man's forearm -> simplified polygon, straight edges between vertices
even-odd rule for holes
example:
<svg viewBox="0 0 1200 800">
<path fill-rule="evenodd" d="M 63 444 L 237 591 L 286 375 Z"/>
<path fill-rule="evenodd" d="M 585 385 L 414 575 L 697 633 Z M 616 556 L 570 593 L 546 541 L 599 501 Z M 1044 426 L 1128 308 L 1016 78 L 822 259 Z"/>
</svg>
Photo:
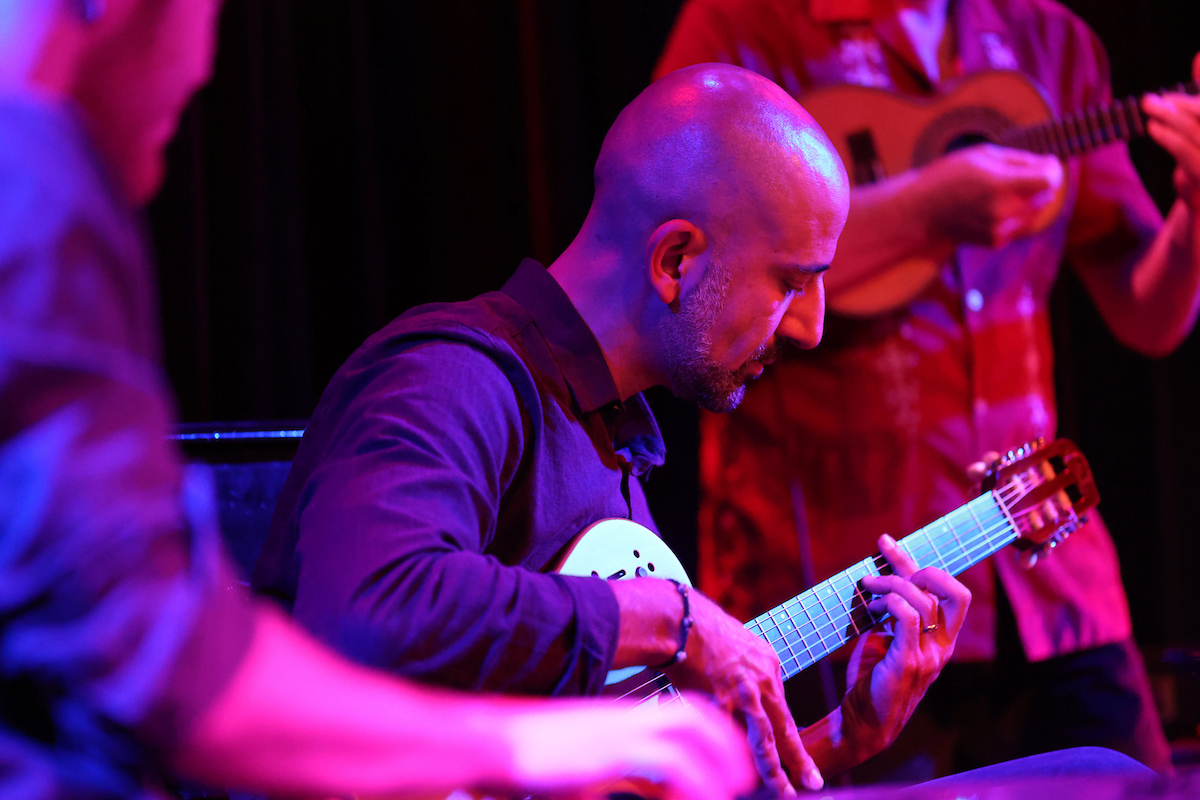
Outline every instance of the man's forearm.
<svg viewBox="0 0 1200 800">
<path fill-rule="evenodd" d="M 473 712 L 469 701 L 458 698 L 435 703 L 444 696 L 429 690 L 419 690 L 344 662 L 305 636 L 280 614 L 264 606 L 257 610 L 255 637 L 245 659 L 226 688 L 185 739 L 172 760 L 180 773 L 217 785 L 248 787 L 279 794 L 306 795 L 432 790 L 497 783 L 508 773 L 511 755 L 498 745 L 498 738 L 475 737 L 470 759 L 462 757 L 461 743 L 471 736 L 463 730 L 487 716 Z"/>
<path fill-rule="evenodd" d="M 1117 338 L 1129 347 L 1149 356 L 1166 356 L 1192 331 L 1200 304 L 1200 237 L 1196 233 L 1197 218 L 1181 200 L 1177 200 L 1145 253 L 1104 274 L 1083 277 L 1104 317 Z"/>
</svg>

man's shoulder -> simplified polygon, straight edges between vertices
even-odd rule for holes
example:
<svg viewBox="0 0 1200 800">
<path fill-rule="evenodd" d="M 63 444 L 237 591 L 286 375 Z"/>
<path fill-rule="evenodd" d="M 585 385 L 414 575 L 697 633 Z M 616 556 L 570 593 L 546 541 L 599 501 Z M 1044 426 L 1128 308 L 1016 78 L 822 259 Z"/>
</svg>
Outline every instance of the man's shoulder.
<svg viewBox="0 0 1200 800">
<path fill-rule="evenodd" d="M 493 291 L 465 301 L 427 304 L 406 311 L 364 342 L 355 355 L 361 359 L 376 360 L 402 354 L 418 346 L 466 346 L 501 361 L 522 357 L 520 342 L 522 330 L 532 322 L 527 311 L 504 292 Z"/>
<path fill-rule="evenodd" d="M 454 387 L 474 387 L 473 396 L 480 390 L 501 388 L 505 382 L 530 401 L 537 391 L 522 337 L 523 329 L 531 323 L 527 312 L 503 292 L 491 292 L 466 301 L 422 305 L 405 312 L 369 338 L 343 364 L 327 387 L 321 405 L 341 406 L 380 390 L 388 394 L 403 387 L 421 394 L 448 392 L 447 399 L 454 400 Z"/>
</svg>

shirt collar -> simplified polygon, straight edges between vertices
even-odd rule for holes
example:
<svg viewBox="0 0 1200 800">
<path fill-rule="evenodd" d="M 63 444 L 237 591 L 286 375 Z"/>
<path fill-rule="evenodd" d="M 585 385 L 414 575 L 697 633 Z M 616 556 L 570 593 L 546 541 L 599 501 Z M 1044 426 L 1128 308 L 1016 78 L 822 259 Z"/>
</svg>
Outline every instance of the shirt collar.
<svg viewBox="0 0 1200 800">
<path fill-rule="evenodd" d="M 503 287 L 503 291 L 523 306 L 544 338 L 570 389 L 581 412 L 587 414 L 604 408 L 612 415 L 621 410 L 622 404 L 612 373 L 599 342 L 559 284 L 542 265 L 532 259 L 524 259 L 516 272 Z"/>
</svg>

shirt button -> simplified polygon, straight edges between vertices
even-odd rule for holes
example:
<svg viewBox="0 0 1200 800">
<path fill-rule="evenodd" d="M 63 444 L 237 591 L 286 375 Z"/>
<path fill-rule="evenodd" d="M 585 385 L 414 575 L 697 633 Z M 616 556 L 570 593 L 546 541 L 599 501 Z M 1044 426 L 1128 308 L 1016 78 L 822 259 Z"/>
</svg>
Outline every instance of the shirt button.
<svg viewBox="0 0 1200 800">
<path fill-rule="evenodd" d="M 972 311 L 977 312 L 981 310 L 984 301 L 981 292 L 976 289 L 970 289 L 966 295 L 966 301 L 968 308 Z"/>
</svg>

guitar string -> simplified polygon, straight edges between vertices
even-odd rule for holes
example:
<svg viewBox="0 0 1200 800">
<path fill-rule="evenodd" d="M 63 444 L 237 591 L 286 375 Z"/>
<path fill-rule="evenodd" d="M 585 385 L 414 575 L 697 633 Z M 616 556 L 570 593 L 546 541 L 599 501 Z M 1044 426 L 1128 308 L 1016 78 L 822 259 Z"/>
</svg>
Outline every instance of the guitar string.
<svg viewBox="0 0 1200 800">
<path fill-rule="evenodd" d="M 1008 502 L 1019 496 L 1026 495 L 1035 488 L 1042 485 L 1046 482 L 1045 478 L 1035 473 L 1028 487 L 1023 487 L 1018 483 L 1014 482 L 1003 488 L 990 492 L 991 496 L 998 501 L 998 507 L 991 510 L 993 516 L 998 512 L 1009 511 L 1007 518 L 1003 516 L 996 520 L 980 525 L 977 517 L 974 526 L 979 532 L 964 541 L 959 539 L 950 518 L 956 514 L 961 516 L 963 511 L 967 511 L 974 518 L 974 512 L 970 507 L 974 500 L 949 513 L 940 519 L 904 538 L 902 542 L 915 536 L 922 538 L 922 542 L 915 543 L 909 547 L 909 554 L 912 558 L 917 546 L 924 544 L 930 547 L 939 560 L 945 563 L 934 542 L 934 532 L 926 532 L 940 523 L 944 525 L 968 561 L 968 565 L 962 569 L 970 568 L 973 557 L 970 552 L 980 545 L 986 550 L 1000 540 L 991 538 L 998 531 L 1005 531 L 1005 537 L 1010 534 L 1018 531 L 1012 530 L 1017 520 L 1027 518 L 1038 510 L 1034 508 L 1014 513 L 1008 510 Z M 635 694 L 663 678 L 663 685 L 643 698 L 638 703 L 647 702 L 664 692 L 674 688 L 670 683 L 661 673 L 654 673 L 653 677 L 638 686 L 623 693 L 616 699 L 623 699 Z M 788 622 L 793 625 L 793 630 L 799 631 L 789 611 L 785 608 L 789 602 L 799 605 L 803 611 L 808 612 L 808 607 L 804 603 L 803 598 L 814 590 L 819 588 L 821 584 L 779 606 Z M 800 644 L 809 652 L 810 661 L 805 667 L 827 655 L 832 649 L 814 658 L 812 651 L 805 639 L 805 635 L 801 634 Z M 800 663 L 799 654 L 792 650 L 791 643 L 786 641 L 786 634 L 781 634 L 780 638 L 774 641 L 784 641 L 792 660 L 798 667 Z M 816 626 L 811 614 L 807 621 L 821 639 L 820 645 L 826 646 L 825 637 L 821 632 L 821 628 Z M 762 631 L 761 619 L 765 615 L 774 622 L 769 616 L 769 612 L 747 623 L 747 627 L 752 624 L 757 624 L 760 629 L 760 636 L 765 637 L 769 631 Z M 825 614 L 815 616 L 819 619 L 822 615 L 832 623 L 836 621 L 833 616 L 825 607 L 818 595 L 817 600 Z M 847 570 L 821 583 L 830 583 L 840 577 L 850 578 L 849 573 L 853 571 L 854 566 Z M 863 560 L 871 561 L 878 572 L 883 565 L 878 562 L 882 555 L 876 555 Z M 863 599 L 856 580 L 853 584 L 857 599 Z M 853 621 L 852 609 L 847 609 L 847 615 L 857 631 L 857 625 Z M 677 699 L 683 699 L 676 694 L 668 702 Z M 868 612 L 868 618 L 874 620 L 874 615 Z M 839 601 L 845 608 L 845 602 L 838 596 Z M 774 642 L 766 641 L 774 650 Z M 887 618 L 886 614 L 874 624 Z M 779 632 L 779 628 L 776 624 L 774 632 Z M 782 659 L 782 655 L 776 652 Z"/>
<path fill-rule="evenodd" d="M 979 533 L 964 542 L 958 538 L 951 516 L 962 516 L 964 511 L 975 517 L 970 502 L 906 538 L 919 537 L 918 541 L 907 546 L 911 555 L 917 556 L 921 546 L 928 547 L 941 560 L 941 555 L 936 544 L 937 533 L 928 529 L 943 525 L 964 553 L 961 557 L 951 557 L 957 567 L 958 558 L 966 557 L 966 568 L 986 557 L 988 552 L 998 541 L 991 537 L 999 530 L 1005 530 L 1005 537 L 1014 532 L 1007 519 L 994 519 L 1000 508 L 991 509 L 989 523 L 980 524 L 976 517 L 974 527 Z M 827 648 L 824 653 L 819 652 L 815 657 L 808 640 L 810 633 L 800 631 L 792 618 L 786 603 L 771 612 L 780 610 L 798 636 L 798 642 L 808 653 L 809 665 L 848 641 L 849 637 L 839 637 L 838 631 L 846 629 L 841 620 L 848 618 L 856 632 L 859 626 L 854 618 L 854 606 L 847 607 L 845 600 L 839 595 L 835 595 L 845 613 L 836 619 L 829 613 L 817 614 L 809 613 L 815 609 L 815 604 L 811 606 L 805 602 L 808 595 L 816 592 L 825 584 L 830 584 L 830 593 L 834 594 L 833 582 L 843 577 L 849 580 L 853 567 L 817 586 L 789 602 L 801 607 L 808 619 L 804 620 L 819 639 L 818 652 L 821 647 Z M 777 642 L 782 642 L 787 649 L 786 653 L 777 653 L 785 663 L 791 661 L 798 667 L 803 659 L 793 648 L 789 636 L 793 631 L 783 632 L 769 611 L 767 615 L 761 615 L 750 623 L 758 626 L 760 635 L 767 639 L 774 649 Z M 1007 510 L 1007 503 L 1019 495 L 1025 494 L 1046 482 L 1045 478 L 1035 473 L 1027 488 L 1013 483 L 991 494 L 1005 504 L 1003 510 Z M 1034 513 L 1036 509 L 1010 514 L 1013 523 Z M 871 564 L 880 572 L 886 561 L 881 562 L 882 556 L 876 555 Z M 851 583 L 856 600 L 865 600 L 855 582 Z M 976 559 L 972 551 L 983 545 L 984 556 Z M 780 637 L 772 641 L 768 638 L 770 633 L 779 633 Z M 823 600 L 816 594 L 818 602 L 825 612 Z M 867 620 L 876 622 L 874 615 L 867 613 Z M 830 647 L 827 636 L 833 636 L 834 646 Z M 825 620 L 833 626 L 830 630 L 826 628 Z M 768 618 L 765 631 L 763 616 Z"/>
</svg>

